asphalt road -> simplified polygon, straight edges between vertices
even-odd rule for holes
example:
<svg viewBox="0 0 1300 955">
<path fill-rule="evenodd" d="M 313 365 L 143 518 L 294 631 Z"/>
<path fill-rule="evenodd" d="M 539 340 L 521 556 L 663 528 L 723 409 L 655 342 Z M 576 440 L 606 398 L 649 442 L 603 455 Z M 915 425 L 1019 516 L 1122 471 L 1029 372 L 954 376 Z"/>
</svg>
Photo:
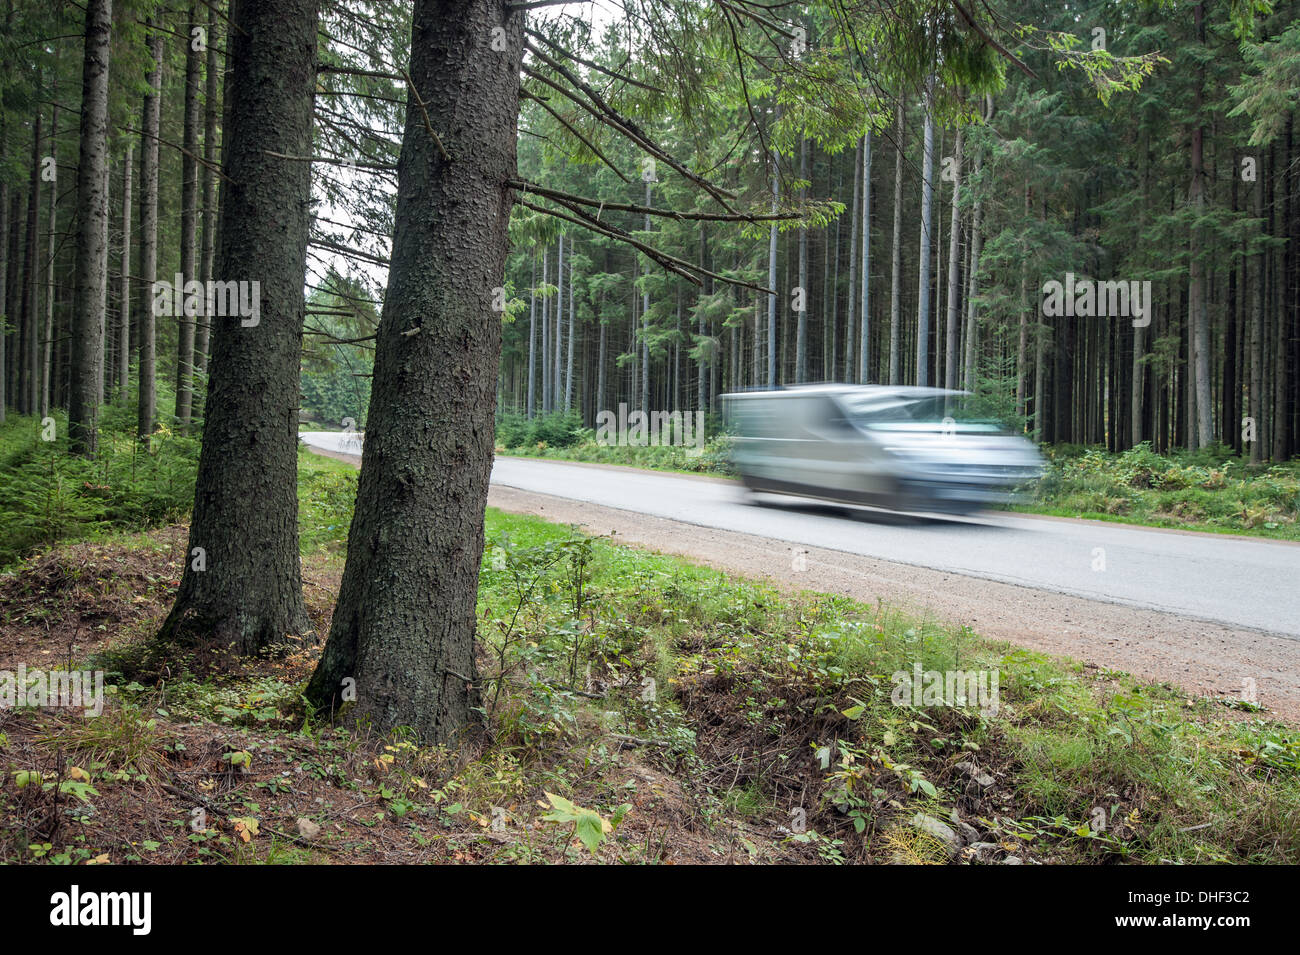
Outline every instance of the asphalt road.
<svg viewBox="0 0 1300 955">
<path fill-rule="evenodd" d="M 1031 588 L 1042 591 L 1210 621 L 1300 639 L 1300 545 L 1209 534 L 1184 533 L 1090 521 L 1075 521 L 992 513 L 965 518 L 894 514 L 766 495 L 754 497 L 732 482 L 625 469 L 516 458 L 497 458 L 492 484 L 710 528 Z M 306 432 L 303 442 L 334 453 L 357 454 L 360 446 L 355 435 Z"/>
</svg>

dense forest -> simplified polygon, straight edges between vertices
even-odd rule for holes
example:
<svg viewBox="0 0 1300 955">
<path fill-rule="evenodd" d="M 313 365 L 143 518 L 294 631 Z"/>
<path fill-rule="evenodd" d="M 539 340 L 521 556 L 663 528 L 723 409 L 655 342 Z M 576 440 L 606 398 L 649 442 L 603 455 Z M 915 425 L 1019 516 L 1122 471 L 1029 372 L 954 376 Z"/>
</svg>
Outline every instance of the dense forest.
<svg viewBox="0 0 1300 955">
<path fill-rule="evenodd" d="M 163 435 L 201 438 L 190 539 L 191 562 L 159 639 L 167 646 L 214 640 L 251 654 L 306 628 L 298 547 L 296 432 L 306 418 L 367 433 L 339 604 L 307 698 L 326 708 L 355 680 L 367 715 L 440 742 L 476 725 L 474 668 L 474 611 L 494 429 L 502 416 L 570 415 L 588 424 L 612 407 L 713 411 L 726 390 L 825 380 L 967 388 L 986 411 L 1048 442 L 1163 449 L 1227 444 L 1255 460 L 1288 458 L 1296 441 L 1299 175 L 1294 127 L 1300 32 L 1294 3 L 983 4 L 918 0 L 801 6 L 647 0 L 580 15 L 551 3 L 188 2 L 90 0 L 82 7 L 5 0 L 0 212 L 4 402 L 79 459 L 96 460 L 104 416 L 133 414 L 139 451 L 152 454 Z"/>
<path fill-rule="evenodd" d="M 739 17 L 759 45 L 739 68 L 723 46 L 696 40 L 702 69 L 686 80 L 708 91 L 689 116 L 675 117 L 662 84 L 681 36 L 639 46 L 630 27 L 558 18 L 557 37 L 588 54 L 570 67 L 630 97 L 627 111 L 681 167 L 654 158 L 595 119 L 588 91 L 556 92 L 555 79 L 573 75 L 538 36 L 523 69 L 518 178 L 500 379 L 501 411 L 531 415 L 573 408 L 589 426 L 601 408 L 717 409 L 717 395 L 731 389 L 809 381 L 929 384 L 975 391 L 991 411 L 1051 442 L 1193 448 L 1219 441 L 1257 460 L 1284 460 L 1294 452 L 1300 379 L 1295 373 L 1300 212 L 1294 119 L 1300 37 L 1294 5 L 1095 3 L 997 6 L 999 24 L 1023 24 L 1025 40 L 976 82 L 954 82 L 939 68 L 917 88 L 899 64 L 870 65 L 871 32 L 845 37 L 834 20 L 813 8 L 788 21 Z M 185 431 L 201 415 L 210 331 L 201 315 L 152 316 L 152 282 L 212 278 L 218 230 L 225 18 L 218 4 L 119 4 L 101 39 L 116 68 L 94 88 L 72 49 L 83 28 L 75 9 L 8 2 L 0 216 L 5 405 L 27 414 L 64 406 L 81 419 L 100 398 L 137 401 L 143 432 L 162 423 Z M 344 5 L 326 5 L 315 112 L 316 155 L 303 382 L 304 414 L 325 422 L 364 421 L 392 218 L 401 111 L 399 60 L 407 26 L 400 6 L 363 18 Z M 1046 312 L 1046 282 L 1149 282 L 1150 314 L 1133 321 Z M 770 227 L 730 214 L 680 215 L 708 204 L 689 171 L 706 171 L 742 208 L 771 203 Z M 87 120 L 103 126 L 102 187 L 77 180 Z M 94 350 L 79 324 L 86 294 L 108 297 Z M 81 116 L 79 90 L 105 99 L 103 117 Z M 175 383 L 174 405 L 156 408 L 157 375 Z M 84 188 L 103 220 L 87 224 L 77 213 Z M 814 87 L 850 59 L 858 71 Z M 101 369 L 88 402 L 87 365 Z"/>
<path fill-rule="evenodd" d="M 550 144 L 562 125 L 579 121 L 580 108 L 539 95 L 525 102 L 520 177 L 545 182 L 538 195 L 562 207 L 573 199 L 546 190 L 580 193 L 603 202 L 605 220 L 719 274 L 692 284 L 615 240 L 570 226 L 516 243 L 509 271 L 515 289 L 531 290 L 527 314 L 508 329 L 502 368 L 503 406 L 530 414 L 573 407 L 590 426 L 599 408 L 717 409 L 717 394 L 732 389 L 818 381 L 935 385 L 976 391 L 986 409 L 1048 441 L 1104 445 L 1115 451 L 1149 440 L 1158 451 L 1221 442 L 1260 461 L 1293 454 L 1297 421 L 1296 340 L 1299 209 L 1294 121 L 1299 37 L 1295 5 L 1281 4 L 1245 36 L 1230 4 L 1085 4 L 1008 4 L 1005 14 L 1061 36 L 1046 48 L 1021 47 L 999 86 L 980 95 L 960 86 L 929 94 L 879 79 L 864 92 L 876 108 L 861 137 L 845 140 L 800 127 L 797 95 L 739 75 L 703 122 L 658 124 L 657 131 L 744 196 L 770 192 L 772 209 L 804 213 L 813 202 L 836 204 L 824 221 L 791 218 L 767 230 L 739 230 L 724 223 L 643 216 L 633 205 L 681 207 L 690 187 L 670 170 L 656 170 L 656 181 L 624 183 L 617 168 L 636 168 L 630 145 L 580 164 Z M 1050 312 L 1046 283 L 1068 279 L 1149 285 L 1151 313 Z M 1106 87 L 1096 73 L 1053 67 L 1053 54 L 1076 39 L 1080 49 L 1144 58 L 1136 72 L 1151 72 L 1136 89 Z M 645 51 L 629 55 L 612 31 L 601 45 L 604 66 L 648 78 L 659 72 Z M 771 150 L 762 154 L 742 140 L 755 100 Z M 835 42 L 825 24 L 807 19 L 808 56 Z"/>
</svg>

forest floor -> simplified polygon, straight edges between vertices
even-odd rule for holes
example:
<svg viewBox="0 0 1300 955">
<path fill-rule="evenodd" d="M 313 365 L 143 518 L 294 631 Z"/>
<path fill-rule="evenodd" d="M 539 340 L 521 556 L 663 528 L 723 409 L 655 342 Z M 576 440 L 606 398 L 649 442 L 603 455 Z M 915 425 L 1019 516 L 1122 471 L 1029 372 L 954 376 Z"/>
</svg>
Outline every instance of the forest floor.
<svg viewBox="0 0 1300 955">
<path fill-rule="evenodd" d="M 177 586 L 186 537 L 183 525 L 61 543 L 24 559 L 0 578 L 0 669 L 80 667 L 105 670 L 107 704 L 99 717 L 45 708 L 0 709 L 0 862 L 634 862 L 934 862 L 939 863 L 1300 862 L 1300 733 L 1255 711 L 1137 681 L 1130 675 L 1014 648 L 877 603 L 779 588 L 537 519 L 490 510 L 480 594 L 480 669 L 488 734 L 480 749 L 458 752 L 420 746 L 400 735 L 379 739 L 341 713 L 333 722 L 305 711 L 299 694 L 315 663 L 337 591 L 355 474 L 349 466 L 304 454 L 300 471 L 306 597 L 315 631 L 274 658 L 212 662 L 145 653 Z M 965 699 L 899 694 L 915 671 L 997 676 L 996 690 Z"/>
</svg>

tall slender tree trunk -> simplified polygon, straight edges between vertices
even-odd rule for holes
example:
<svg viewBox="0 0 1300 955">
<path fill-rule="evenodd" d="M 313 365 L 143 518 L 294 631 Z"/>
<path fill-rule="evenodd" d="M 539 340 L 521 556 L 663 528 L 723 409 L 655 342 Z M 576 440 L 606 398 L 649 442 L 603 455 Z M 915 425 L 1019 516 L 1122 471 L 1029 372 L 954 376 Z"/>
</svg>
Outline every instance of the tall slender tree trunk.
<svg viewBox="0 0 1300 955">
<path fill-rule="evenodd" d="M 345 680 L 355 679 L 356 712 L 381 731 L 407 725 L 424 742 L 454 744 L 479 723 L 474 636 L 485 505 L 492 460 L 493 387 L 501 348 L 501 321 L 490 309 L 490 295 L 504 271 L 512 193 L 501 184 L 515 175 L 523 15 L 492 0 L 416 0 L 412 21 L 411 95 L 420 97 L 452 160 L 445 161 L 426 131 L 422 111 L 409 104 L 398 172 L 396 223 L 388 294 L 378 335 L 371 414 L 341 590 L 323 656 L 306 694 L 322 708 L 342 703 Z"/>
<path fill-rule="evenodd" d="M 860 141 L 856 146 L 854 157 L 852 203 L 849 208 L 850 230 L 849 268 L 845 338 L 845 352 L 844 381 L 851 382 L 854 376 L 855 335 L 856 331 L 855 320 L 859 298 L 858 281 L 857 277 L 859 258 L 858 250 L 859 208 L 861 183 L 860 170 L 862 163 L 862 149 Z"/>
<path fill-rule="evenodd" d="M 536 379 L 536 349 L 537 337 L 536 333 L 537 313 L 536 276 L 536 258 L 535 253 L 531 258 L 531 267 L 532 273 L 530 293 L 529 329 L 526 417 L 531 420 L 534 415 L 535 387 Z"/>
<path fill-rule="evenodd" d="M 1262 245 L 1256 244 L 1250 259 L 1250 271 L 1251 279 L 1249 331 L 1249 393 L 1248 406 L 1254 432 L 1249 451 L 1249 462 L 1257 465 L 1263 462 L 1266 439 L 1264 428 L 1264 304 L 1265 300 L 1264 281 L 1265 276 L 1264 261 L 1266 253 Z M 1264 183 L 1258 179 L 1252 184 L 1253 218 L 1259 222 L 1264 220 L 1263 199 Z M 1257 242 L 1263 238 L 1262 234 L 1256 237 Z"/>
<path fill-rule="evenodd" d="M 542 299 L 542 316 L 540 346 L 541 384 L 541 411 L 543 415 L 550 410 L 549 397 L 550 390 L 549 351 L 550 329 L 549 325 L 550 305 L 552 296 L 548 294 Z M 542 262 L 542 284 L 547 286 L 549 271 L 549 248 L 544 247 Z"/>
<path fill-rule="evenodd" d="M 1211 353 L 1209 313 L 1202 256 L 1203 230 L 1197 225 L 1191 231 L 1191 248 L 1189 258 L 1189 303 L 1190 341 L 1193 365 L 1191 370 L 1194 386 L 1195 426 L 1196 445 L 1207 446 L 1212 442 Z M 1199 219 L 1205 213 L 1204 140 L 1205 131 L 1201 116 L 1205 67 L 1198 69 L 1191 136 L 1191 194 L 1193 214 Z M 1204 3 L 1197 3 L 1193 10 L 1197 44 L 1204 44 Z M 1194 431 L 1189 419 L 1189 439 Z"/>
<path fill-rule="evenodd" d="M 8 187 L 8 203 L 6 213 L 8 231 L 4 239 L 6 248 L 5 311 L 9 341 L 6 348 L 6 388 L 7 402 L 21 412 L 22 396 L 21 367 L 23 345 L 21 315 L 21 273 L 20 234 L 22 219 L 22 190 Z"/>
<path fill-rule="evenodd" d="M 640 408 L 648 415 L 650 410 L 650 383 L 649 322 L 650 296 L 649 291 L 649 262 L 647 261 L 646 275 L 642 290 L 641 321 L 641 357 Z M 652 205 L 652 182 L 648 180 L 645 184 L 645 206 L 649 209 Z M 644 216 L 643 228 L 649 234 L 652 225 L 649 213 Z"/>
<path fill-rule="evenodd" d="M 296 471 L 300 365 L 311 181 L 310 164 L 277 157 L 310 154 L 316 77 L 317 0 L 234 0 L 231 9 L 229 110 L 224 169 L 231 186 L 222 191 L 221 235 L 216 267 L 217 281 L 236 282 L 259 306 L 258 316 L 214 316 L 207 410 L 185 569 L 178 597 L 159 637 L 181 643 L 214 642 L 245 654 L 280 649 L 287 635 L 303 634 L 309 627 L 302 598 L 297 516 Z M 486 434 L 491 437 L 492 390 L 488 384 Z M 369 425 L 375 420 L 373 400 Z"/>
<path fill-rule="evenodd" d="M 808 281 L 808 233 L 806 227 L 801 227 L 798 236 L 798 273 L 797 282 L 798 310 L 796 316 L 796 336 L 795 381 L 800 384 L 807 381 L 807 336 L 808 332 L 807 317 Z M 807 139 L 800 137 L 800 180 L 807 181 L 808 146 Z M 806 199 L 808 189 L 804 186 L 801 190 L 801 198 Z"/>
<path fill-rule="evenodd" d="M 924 106 L 924 136 L 922 174 L 921 229 L 919 256 L 917 348 L 916 353 L 916 385 L 929 386 L 928 363 L 930 324 L 930 299 L 931 233 L 933 193 L 934 147 L 934 125 L 930 92 L 927 88 Z"/>
<path fill-rule="evenodd" d="M 976 156 L 973 180 L 978 188 L 973 206 L 970 242 L 970 262 L 965 303 L 966 307 L 964 371 L 962 388 L 975 390 L 978 373 L 978 343 L 979 333 L 977 313 L 975 300 L 979 289 L 978 280 L 983 241 L 983 202 L 982 187 L 978 185 L 982 174 L 983 158 L 982 153 Z"/>
<path fill-rule="evenodd" d="M 1034 327 L 1034 377 L 1033 412 L 1034 430 L 1039 441 L 1049 440 L 1047 433 L 1046 356 L 1047 340 L 1051 330 L 1040 313 Z M 1041 201 L 1039 218 L 1040 222 L 1046 219 L 1046 198 Z M 1055 434 L 1051 438 L 1059 439 L 1059 434 Z M 1026 293 L 1026 306 L 1029 299 Z M 1025 312 L 1031 311 L 1026 307 Z M 1027 190 L 1027 197 L 1031 194 Z"/>
<path fill-rule="evenodd" d="M 8 339 L 12 323 L 8 309 L 9 235 L 10 222 L 9 217 L 10 186 L 6 183 L 0 183 L 0 424 L 5 423 L 9 398 L 9 362 Z M 0 118 L 0 143 L 8 143 L 4 138 L 5 122 Z M 7 148 L 0 145 L 0 165 L 4 160 Z"/>
<path fill-rule="evenodd" d="M 597 381 L 596 396 L 594 406 L 597 412 L 606 409 L 606 360 L 607 338 L 607 324 L 602 318 L 599 322 L 599 338 L 597 356 Z"/>
<path fill-rule="evenodd" d="M 902 263 L 903 174 L 905 155 L 905 110 L 901 98 L 897 107 L 894 191 L 892 263 L 891 273 L 889 385 L 901 385 L 901 342 L 902 320 L 901 289 Z"/>
<path fill-rule="evenodd" d="M 56 287 L 55 278 L 55 266 L 57 219 L 57 201 L 58 191 L 56 183 L 52 181 L 47 198 L 47 236 L 44 257 L 45 283 L 44 321 L 41 337 L 41 389 L 39 414 L 43 417 L 49 414 L 52 390 L 52 358 L 55 333 L 54 320 Z M 49 155 L 57 160 L 58 124 L 59 108 L 56 103 L 52 108 L 51 125 L 49 140 Z"/>
<path fill-rule="evenodd" d="M 960 235 L 961 231 L 960 202 L 964 152 L 964 129 L 958 126 L 955 138 L 953 170 L 954 174 L 951 199 L 950 230 L 947 269 L 947 308 L 945 332 L 944 372 L 945 388 L 956 389 L 958 382 L 958 339 L 960 272 Z"/>
<path fill-rule="evenodd" d="M 217 182 L 214 168 L 218 160 L 217 149 L 217 130 L 220 102 L 220 82 L 218 45 L 219 23 L 217 2 L 211 2 L 208 7 L 205 75 L 203 164 L 201 169 L 202 209 L 200 250 L 201 279 L 205 284 L 213 280 L 218 221 Z M 206 379 L 211 330 L 211 318 L 205 314 L 197 317 L 194 366 L 196 379 Z M 204 397 L 202 388 L 196 388 L 193 415 L 201 417 Z"/>
<path fill-rule="evenodd" d="M 122 216 L 122 244 L 120 252 L 120 297 L 116 372 L 114 378 L 115 397 L 125 399 L 129 385 L 130 341 L 131 335 L 131 291 L 130 272 L 131 216 L 133 167 L 133 143 L 128 145 L 123 161 Z"/>
<path fill-rule="evenodd" d="M 1032 202 L 1032 188 L 1026 184 L 1024 194 L 1024 214 L 1020 247 L 1020 300 L 1018 345 L 1016 359 L 1016 414 L 1023 419 L 1026 415 L 1026 399 L 1028 368 L 1028 339 L 1031 313 L 1028 282 L 1028 252 L 1029 244 L 1027 238 L 1030 222 Z M 1034 396 L 1036 422 L 1040 393 L 1036 386 Z M 1038 439 L 1042 440 L 1041 430 Z"/>
<path fill-rule="evenodd" d="M 564 393 L 564 410 L 567 414 L 571 409 L 573 392 L 574 346 L 576 327 L 576 321 L 574 281 L 574 250 L 571 248 L 570 261 L 569 288 L 569 311 L 568 330 Z"/>
<path fill-rule="evenodd" d="M 561 405 L 559 398 L 562 387 L 560 356 L 562 347 L 564 306 L 564 236 L 561 232 L 558 241 L 556 283 L 557 290 L 556 295 L 554 346 L 552 354 L 547 356 L 552 368 L 550 405 L 553 410 L 560 410 Z"/>
<path fill-rule="evenodd" d="M 35 112 L 24 243 L 24 258 L 21 296 L 22 320 L 22 397 L 21 408 L 24 414 L 36 414 L 39 407 L 39 305 L 37 292 L 39 285 L 39 264 L 42 256 L 39 240 L 39 210 L 41 190 L 41 147 L 43 125 L 39 105 Z"/>
<path fill-rule="evenodd" d="M 77 195 L 78 216 L 73 317 L 73 383 L 69 413 L 70 442 L 73 452 L 93 456 L 97 449 L 99 411 L 103 388 L 103 350 L 106 311 L 108 236 L 108 93 L 110 37 L 112 24 L 111 0 L 87 0 Z"/>
<path fill-rule="evenodd" d="M 1275 291 L 1273 371 L 1272 461 L 1283 462 L 1289 458 L 1290 424 L 1288 379 L 1290 374 L 1288 360 L 1290 355 L 1289 310 L 1296 280 L 1290 267 L 1292 263 L 1291 248 L 1283 247 L 1276 252 L 1279 265 L 1274 274 L 1280 277 Z M 1288 118 L 1282 152 L 1282 162 L 1274 165 L 1283 197 L 1278 203 L 1276 234 L 1280 237 L 1286 237 L 1291 224 L 1293 205 L 1293 185 L 1289 171 L 1295 160 L 1293 149 L 1293 121 Z"/>
<path fill-rule="evenodd" d="M 138 438 L 147 445 L 157 425 L 156 388 L 156 321 L 154 312 L 153 287 L 157 277 L 159 146 L 163 38 L 150 21 L 148 25 L 153 67 L 148 77 L 150 93 L 145 96 L 142 114 L 140 207 L 139 355 L 137 372 L 139 383 L 137 430 Z"/>
<path fill-rule="evenodd" d="M 824 378 L 828 381 L 835 381 L 838 361 L 838 319 L 839 281 L 841 257 L 842 216 L 835 219 L 835 231 L 833 276 L 830 295 L 829 338 L 829 361 Z M 836 195 L 842 194 L 842 171 L 837 180 Z"/>
<path fill-rule="evenodd" d="M 185 69 L 183 134 L 181 210 L 180 270 L 186 284 L 199 278 L 196 242 L 199 192 L 198 167 L 200 111 L 199 92 L 202 61 L 201 51 L 191 31 L 197 26 L 198 4 L 191 2 L 185 22 Z M 178 338 L 175 411 L 179 430 L 183 433 L 189 428 L 193 404 L 195 325 L 197 317 L 187 305 L 177 316 Z"/>
<path fill-rule="evenodd" d="M 867 132 L 862 139 L 863 163 L 862 167 L 861 256 L 860 295 L 860 332 L 858 353 L 859 357 L 857 379 L 860 384 L 869 381 L 870 355 L 869 343 L 870 335 L 869 306 L 870 239 L 871 174 L 872 152 L 871 133 Z"/>
<path fill-rule="evenodd" d="M 769 388 L 775 388 L 777 383 L 776 327 L 778 290 L 777 285 L 777 267 L 778 233 L 775 221 L 772 222 L 769 233 L 768 274 L 768 288 L 770 292 L 768 297 L 767 344 L 767 384 Z M 772 214 L 777 215 L 780 195 L 779 166 L 777 154 L 774 150 L 771 157 L 772 169 Z M 779 106 L 777 112 L 779 118 Z"/>
<path fill-rule="evenodd" d="M 707 398 L 707 359 L 704 352 L 704 338 L 706 331 L 704 309 L 699 309 L 697 316 L 697 338 L 696 343 L 698 356 L 697 363 L 697 408 L 704 409 Z M 699 226 L 699 260 L 701 268 L 708 268 L 709 256 L 709 245 L 707 228 L 705 223 L 701 222 Z"/>
</svg>

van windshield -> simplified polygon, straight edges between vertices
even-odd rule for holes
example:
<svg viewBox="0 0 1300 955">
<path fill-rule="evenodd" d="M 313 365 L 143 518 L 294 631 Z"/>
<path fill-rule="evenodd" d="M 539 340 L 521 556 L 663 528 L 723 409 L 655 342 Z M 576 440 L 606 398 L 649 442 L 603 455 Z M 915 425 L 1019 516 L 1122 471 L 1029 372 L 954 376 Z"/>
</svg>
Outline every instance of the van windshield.
<svg viewBox="0 0 1300 955">
<path fill-rule="evenodd" d="M 995 431 L 1001 429 L 998 422 L 973 413 L 969 395 L 943 395 L 918 397 L 905 395 L 866 396 L 846 402 L 846 408 L 850 416 L 859 427 L 887 430 L 921 428 L 939 428 L 947 418 L 952 418 L 962 430 Z"/>
</svg>

